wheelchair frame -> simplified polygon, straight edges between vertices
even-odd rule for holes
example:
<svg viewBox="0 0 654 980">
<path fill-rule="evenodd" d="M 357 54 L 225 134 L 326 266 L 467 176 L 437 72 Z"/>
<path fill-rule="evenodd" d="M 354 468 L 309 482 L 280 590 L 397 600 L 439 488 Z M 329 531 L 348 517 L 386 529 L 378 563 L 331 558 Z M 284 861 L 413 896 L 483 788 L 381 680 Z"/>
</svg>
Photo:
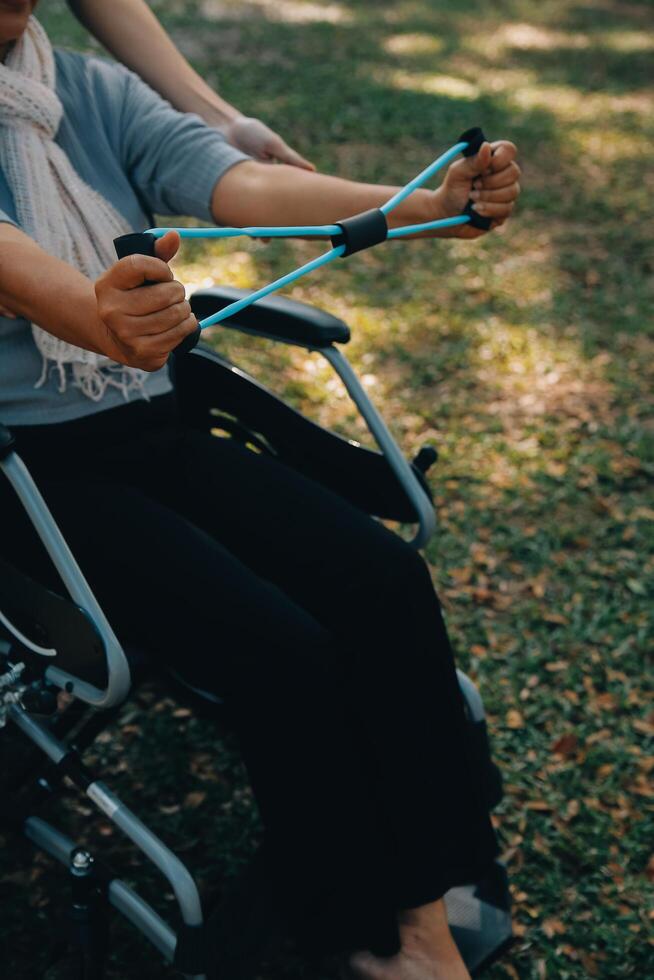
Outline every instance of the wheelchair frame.
<svg viewBox="0 0 654 980">
<path fill-rule="evenodd" d="M 65 690 L 94 710 L 76 737 L 58 737 L 28 706 L 35 689 L 23 682 L 24 661 L 41 663 L 49 648 L 30 639 L 0 611 L 0 624 L 13 639 L 10 645 L 0 643 L 0 728 L 8 720 L 45 755 L 51 764 L 49 777 L 37 780 L 42 790 L 66 775 L 108 819 L 126 835 L 158 869 L 174 890 L 185 936 L 184 958 L 180 959 L 180 935 L 127 884 L 94 864 L 92 857 L 61 832 L 33 813 L 13 814 L 14 826 L 38 847 L 68 867 L 73 887 L 72 914 L 85 923 L 79 948 L 81 980 L 99 980 L 103 975 L 102 942 L 92 923 L 97 892 L 101 887 L 108 903 L 125 916 L 183 975 L 194 980 L 206 980 L 203 962 L 191 952 L 203 924 L 201 901 L 193 877 L 182 862 L 107 786 L 87 771 L 75 748 L 85 737 L 87 746 L 103 726 L 107 711 L 120 705 L 128 695 L 131 682 L 129 661 L 22 459 L 17 454 L 10 431 L 0 425 L 0 468 L 15 490 L 78 611 L 90 623 L 106 662 L 106 685 L 103 689 L 54 664 L 46 665 L 37 688 Z M 354 460 L 366 480 L 377 483 L 383 473 L 396 485 L 386 493 L 396 497 L 395 513 L 380 516 L 412 517 L 418 526 L 412 545 L 422 548 L 435 531 L 435 515 L 423 475 L 436 454 L 424 453 L 409 463 L 342 352 L 333 345 L 350 339 L 344 323 L 307 305 L 271 297 L 222 324 L 227 327 L 320 353 L 336 371 L 379 448 L 379 453 L 361 447 L 309 422 L 219 355 L 199 347 L 189 357 L 203 359 L 237 385 L 249 385 L 250 394 L 273 400 L 282 418 L 280 425 L 302 426 L 322 449 L 328 447 L 325 472 L 336 458 L 348 466 Z M 492 932 L 497 940 L 493 954 L 508 943 L 511 931 L 505 872 L 498 864 L 495 880 L 486 886 L 494 895 L 493 902 L 477 902 L 472 919 L 460 893 L 454 921 L 458 915 L 460 936 Z M 242 291 L 225 288 L 199 291 L 191 299 L 195 313 L 220 309 L 236 300 Z M 485 732 L 483 704 L 472 682 L 459 671 L 460 681 L 471 721 Z M 488 947 L 477 941 L 469 967 L 478 970 L 489 955 Z M 177 361 L 177 371 L 184 370 L 183 361 Z"/>
</svg>

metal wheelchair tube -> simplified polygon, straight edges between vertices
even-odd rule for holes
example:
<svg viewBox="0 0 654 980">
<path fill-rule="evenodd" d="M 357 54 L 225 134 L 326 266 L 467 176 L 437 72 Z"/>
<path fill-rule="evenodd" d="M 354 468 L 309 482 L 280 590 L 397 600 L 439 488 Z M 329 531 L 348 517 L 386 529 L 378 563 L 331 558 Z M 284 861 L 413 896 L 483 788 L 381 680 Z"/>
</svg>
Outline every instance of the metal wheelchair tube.
<svg viewBox="0 0 654 980">
<path fill-rule="evenodd" d="M 433 506 L 383 419 L 370 400 L 353 369 L 341 351 L 331 345 L 317 350 L 329 362 L 344 384 L 351 398 L 361 413 L 370 431 L 416 511 L 419 525 L 417 533 L 410 543 L 415 547 L 421 549 L 429 540 L 435 531 L 436 520 Z"/>
<path fill-rule="evenodd" d="M 168 963 L 173 961 L 177 944 L 177 936 L 171 927 L 132 889 L 124 882 L 119 879 L 115 879 L 110 884 L 108 890 L 108 898 L 113 907 L 133 923 L 160 952 Z M 196 980 L 195 977 L 188 980 Z"/>
<path fill-rule="evenodd" d="M 102 782 L 95 780 L 86 785 L 85 794 L 145 855 L 159 870 L 170 883 L 178 903 L 183 922 L 190 927 L 203 926 L 203 917 L 200 899 L 195 881 L 189 871 L 178 857 Z M 8 710 L 8 717 L 56 764 L 61 763 L 71 750 L 22 708 L 12 705 Z M 59 839 L 57 856 L 63 854 L 63 844 Z M 132 909 L 136 904 L 133 899 L 126 899 Z M 205 980 L 204 975 L 199 975 L 192 980 Z M 121 892 L 124 901 L 126 893 Z"/>
<path fill-rule="evenodd" d="M 168 963 L 173 961 L 178 938 L 173 929 L 132 889 L 124 882 L 119 879 L 113 879 L 107 886 L 107 896 L 110 904 L 138 929 L 159 951 Z M 68 865 L 70 857 L 76 846 L 72 839 L 39 817 L 31 816 L 26 819 L 24 829 L 26 837 L 36 846 L 64 865 Z"/>
<path fill-rule="evenodd" d="M 176 896 L 184 923 L 190 926 L 198 926 L 202 924 L 203 918 L 200 900 L 196 884 L 187 868 L 175 854 L 101 781 L 93 781 L 86 790 L 87 795 L 106 816 L 148 857 L 163 874 L 170 883 Z"/>
<path fill-rule="evenodd" d="M 480 722 L 485 719 L 485 712 L 482 699 L 478 689 L 471 679 L 462 670 L 457 669 L 457 676 L 460 687 L 470 711 L 471 719 L 474 723 Z"/>
<path fill-rule="evenodd" d="M 11 704 L 7 713 L 8 718 L 16 724 L 26 736 L 53 762 L 58 765 L 70 751 L 68 747 L 34 719 L 22 708 Z"/>
<path fill-rule="evenodd" d="M 97 708 L 108 708 L 122 702 L 129 692 L 131 681 L 129 667 L 123 650 L 40 492 L 23 461 L 14 451 L 0 461 L 0 468 L 12 485 L 72 599 L 85 611 L 94 624 L 104 645 L 107 661 L 107 688 L 103 691 L 87 682 L 81 680 L 53 665 L 49 665 L 45 671 L 46 680 L 61 688 L 73 684 L 74 695 Z"/>
</svg>

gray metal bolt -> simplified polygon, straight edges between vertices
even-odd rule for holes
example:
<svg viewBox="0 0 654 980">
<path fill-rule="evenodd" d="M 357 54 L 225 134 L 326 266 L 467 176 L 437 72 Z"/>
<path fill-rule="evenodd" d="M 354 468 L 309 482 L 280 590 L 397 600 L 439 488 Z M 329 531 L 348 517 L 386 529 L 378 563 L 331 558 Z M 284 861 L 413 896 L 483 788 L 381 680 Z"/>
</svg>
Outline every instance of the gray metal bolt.
<svg viewBox="0 0 654 980">
<path fill-rule="evenodd" d="M 77 870 L 85 870 L 89 868 L 93 861 L 92 855 L 84 850 L 77 850 L 73 856 L 72 861 L 72 866 Z"/>
</svg>

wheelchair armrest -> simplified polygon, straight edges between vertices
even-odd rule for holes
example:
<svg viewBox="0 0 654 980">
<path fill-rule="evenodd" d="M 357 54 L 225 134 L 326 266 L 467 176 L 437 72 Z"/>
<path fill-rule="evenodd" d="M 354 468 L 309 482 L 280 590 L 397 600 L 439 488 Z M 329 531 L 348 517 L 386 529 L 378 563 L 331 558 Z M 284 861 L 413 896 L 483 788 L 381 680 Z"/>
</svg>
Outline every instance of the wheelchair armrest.
<svg viewBox="0 0 654 980">
<path fill-rule="evenodd" d="M 9 428 L 0 423 L 0 460 L 5 459 L 14 450 L 15 444 L 15 440 L 13 434 Z"/>
<path fill-rule="evenodd" d="M 221 322 L 221 326 L 281 342 L 314 348 L 326 347 L 334 343 L 347 343 L 350 339 L 350 330 L 343 321 L 320 309 L 283 297 L 275 296 L 262 299 Z M 201 320 L 223 309 L 230 304 L 247 296 L 249 291 L 221 286 L 196 291 L 190 298 L 191 307 L 196 316 Z"/>
</svg>

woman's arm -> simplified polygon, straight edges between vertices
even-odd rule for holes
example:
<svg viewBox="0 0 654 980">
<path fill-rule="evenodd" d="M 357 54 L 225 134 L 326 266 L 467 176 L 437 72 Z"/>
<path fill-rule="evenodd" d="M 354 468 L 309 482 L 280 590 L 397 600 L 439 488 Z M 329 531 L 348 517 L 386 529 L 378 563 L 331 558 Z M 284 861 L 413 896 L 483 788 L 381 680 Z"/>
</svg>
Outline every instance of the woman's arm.
<svg viewBox="0 0 654 980">
<path fill-rule="evenodd" d="M 173 232 L 157 242 L 157 257 L 131 256 L 114 264 L 95 284 L 76 269 L 41 249 L 29 236 L 8 223 L 0 223 L 0 305 L 13 315 L 23 317 L 64 341 L 146 371 L 154 371 L 163 366 L 171 350 L 196 329 L 197 323 L 185 298 L 184 286 L 175 281 L 167 264 L 179 247 L 179 237 Z M 141 289 L 146 281 L 157 283 Z"/>
<path fill-rule="evenodd" d="M 245 116 L 210 88 L 179 52 L 154 14 L 143 0 L 113 0 L 109 3 L 98 0 L 69 0 L 69 5 L 78 18 L 117 59 L 133 70 L 178 110 L 196 113 L 210 125 L 221 129 L 232 144 L 257 159 L 265 161 L 276 160 L 297 167 L 313 170 L 313 165 L 288 146 L 283 139 L 260 120 Z"/>
<path fill-rule="evenodd" d="M 215 185 L 211 205 L 213 218 L 218 224 L 238 226 L 259 225 L 293 225 L 330 223 L 366 210 L 379 207 L 395 193 L 395 187 L 357 183 L 336 177 L 279 166 L 272 168 L 250 161 L 233 166 Z M 460 214 L 471 196 L 479 213 L 492 219 L 494 228 L 503 223 L 510 215 L 520 191 L 519 182 L 520 169 L 515 161 L 516 147 L 507 140 L 490 144 L 485 142 L 476 156 L 461 159 L 450 166 L 440 187 L 434 191 L 423 189 L 416 190 L 388 216 L 389 227 L 395 227 L 431 221 Z M 474 238 L 485 233 L 466 224 L 432 233 L 440 237 Z"/>
</svg>

